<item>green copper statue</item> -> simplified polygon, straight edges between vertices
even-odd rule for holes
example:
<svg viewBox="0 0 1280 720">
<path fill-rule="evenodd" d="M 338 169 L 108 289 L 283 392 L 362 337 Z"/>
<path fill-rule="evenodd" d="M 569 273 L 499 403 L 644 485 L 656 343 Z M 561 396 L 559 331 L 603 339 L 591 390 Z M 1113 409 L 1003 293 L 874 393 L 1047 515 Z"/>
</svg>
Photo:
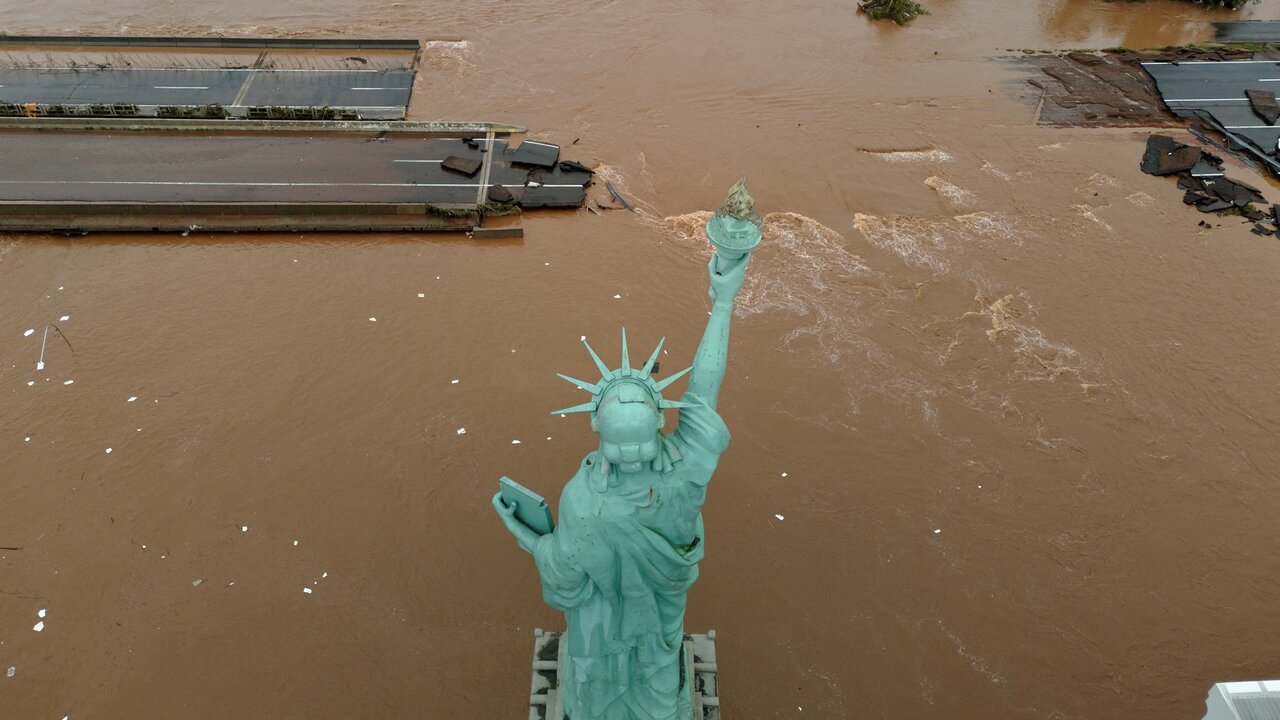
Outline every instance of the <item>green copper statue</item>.
<svg viewBox="0 0 1280 720">
<path fill-rule="evenodd" d="M 587 349 L 602 377 L 595 383 L 559 376 L 592 394 L 590 401 L 555 413 L 587 412 L 600 441 L 598 449 L 587 454 L 560 497 L 558 526 L 543 535 L 516 517 L 516 506 L 504 503 L 501 491 L 492 503 L 519 545 L 535 558 L 547 604 L 564 612 L 568 624 L 566 662 L 560 674 L 566 716 L 572 720 L 690 720 L 689 694 L 680 671 L 687 592 L 698 576 L 698 563 L 704 552 L 702 509 L 708 484 L 731 435 L 715 409 L 725 371 L 733 302 L 741 287 L 750 252 L 760 241 L 760 221 L 741 181 L 721 210 L 708 222 L 707 233 L 717 249 L 709 265 L 712 312 L 692 367 L 658 382 L 649 376 L 663 345 L 661 340 L 641 369 L 631 368 L 625 331 L 622 335 L 621 368 L 611 370 L 587 344 Z M 662 391 L 690 371 L 688 390 L 678 402 L 662 398 Z M 679 421 L 673 432 L 662 434 L 664 408 L 679 408 Z"/>
</svg>

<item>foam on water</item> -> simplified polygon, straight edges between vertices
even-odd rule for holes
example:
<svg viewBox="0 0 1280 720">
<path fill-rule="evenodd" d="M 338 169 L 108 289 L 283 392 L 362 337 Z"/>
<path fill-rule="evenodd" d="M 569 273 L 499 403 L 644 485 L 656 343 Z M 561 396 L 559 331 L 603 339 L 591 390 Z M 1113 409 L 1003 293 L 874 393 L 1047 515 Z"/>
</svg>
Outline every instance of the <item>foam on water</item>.
<svg viewBox="0 0 1280 720">
<path fill-rule="evenodd" d="M 866 153 L 891 163 L 948 162 L 955 158 L 944 150 L 932 148 L 925 150 L 898 150 L 886 151 L 862 150 Z"/>
</svg>

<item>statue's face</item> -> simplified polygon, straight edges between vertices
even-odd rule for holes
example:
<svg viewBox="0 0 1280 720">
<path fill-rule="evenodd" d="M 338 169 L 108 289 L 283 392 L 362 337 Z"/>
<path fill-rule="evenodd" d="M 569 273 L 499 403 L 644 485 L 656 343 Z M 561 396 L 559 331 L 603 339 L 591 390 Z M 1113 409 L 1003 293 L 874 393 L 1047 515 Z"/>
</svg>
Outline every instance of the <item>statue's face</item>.
<svg viewBox="0 0 1280 720">
<path fill-rule="evenodd" d="M 611 393 L 602 399 L 600 407 L 592 421 L 592 427 L 600 436 L 602 453 L 607 461 L 622 473 L 634 473 L 641 470 L 658 457 L 660 446 L 660 432 L 662 425 L 662 416 L 645 393 Z"/>
</svg>

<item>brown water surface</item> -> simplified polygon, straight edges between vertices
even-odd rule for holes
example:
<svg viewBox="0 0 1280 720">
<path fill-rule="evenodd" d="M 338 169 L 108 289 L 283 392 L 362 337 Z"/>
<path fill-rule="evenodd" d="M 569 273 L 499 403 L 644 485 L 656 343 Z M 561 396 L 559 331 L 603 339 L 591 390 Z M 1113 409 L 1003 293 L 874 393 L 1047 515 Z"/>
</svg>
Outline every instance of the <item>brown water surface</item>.
<svg viewBox="0 0 1280 720">
<path fill-rule="evenodd" d="M 728 718 L 1199 718 L 1211 682 L 1279 675 L 1280 481 L 1280 241 L 1253 236 L 1234 218 L 1200 228 L 1171 181 L 1137 172 L 1146 132 L 1036 127 L 1035 95 L 1009 50 L 1160 45 L 1209 39 L 1211 19 L 1280 19 L 1274 2 L 1232 14 L 1178 2 L 926 1 L 933 13 L 904 28 L 866 22 L 849 2 L 498 2 L 55 0 L 0 6 L 0 26 L 11 32 L 448 37 L 425 47 L 412 116 L 519 123 L 601 170 L 641 211 L 529 215 L 524 242 L 401 236 L 0 237 L 0 547 L 0 587 L 0 687 L 2 718 L 523 718 L 533 628 L 562 622 L 540 602 L 535 570 L 492 515 L 488 501 L 502 473 L 554 497 L 593 440 L 584 418 L 547 412 L 580 400 L 553 372 L 590 373 L 580 336 L 614 359 L 623 323 L 637 348 L 668 337 L 664 374 L 692 357 L 707 309 L 701 223 L 743 173 L 768 221 L 738 310 L 722 411 L 735 435 L 705 507 L 709 552 L 690 598 L 689 629 L 717 628 Z M 34 370 L 45 324 L 54 323 L 43 370 Z"/>
</svg>

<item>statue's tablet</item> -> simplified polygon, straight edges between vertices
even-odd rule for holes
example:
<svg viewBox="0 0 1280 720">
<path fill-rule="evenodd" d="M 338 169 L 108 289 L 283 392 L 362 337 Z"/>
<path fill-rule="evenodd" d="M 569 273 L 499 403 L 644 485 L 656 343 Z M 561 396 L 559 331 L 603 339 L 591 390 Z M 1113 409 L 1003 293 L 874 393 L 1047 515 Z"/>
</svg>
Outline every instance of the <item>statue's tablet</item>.
<svg viewBox="0 0 1280 720">
<path fill-rule="evenodd" d="M 539 535 L 543 535 L 551 533 L 554 527 L 551 511 L 544 498 L 507 477 L 503 476 L 500 480 L 500 488 L 503 502 L 509 507 L 515 506 L 515 517 Z"/>
</svg>

